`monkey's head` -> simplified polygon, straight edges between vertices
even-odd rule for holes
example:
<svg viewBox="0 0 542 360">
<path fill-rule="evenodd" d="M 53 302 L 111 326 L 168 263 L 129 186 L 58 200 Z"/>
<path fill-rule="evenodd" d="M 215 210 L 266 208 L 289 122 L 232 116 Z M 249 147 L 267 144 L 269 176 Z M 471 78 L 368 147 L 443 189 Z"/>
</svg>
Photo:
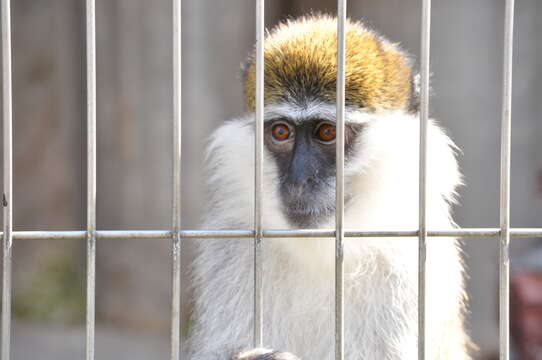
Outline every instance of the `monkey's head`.
<svg viewBox="0 0 542 360">
<path fill-rule="evenodd" d="M 265 98 L 265 147 L 275 162 L 279 177 L 279 191 L 283 212 L 291 224 L 302 227 L 315 225 L 324 217 L 328 217 L 335 211 L 335 147 L 337 48 L 337 24 L 335 18 L 314 15 L 288 21 L 278 26 L 267 35 L 265 46 L 265 76 L 264 80 Z M 416 113 L 418 104 L 415 82 L 409 58 L 395 46 L 357 22 L 348 21 L 346 25 L 346 56 L 345 79 L 346 101 L 345 160 L 347 164 L 358 158 L 362 147 L 360 136 L 363 132 L 365 124 L 370 116 L 394 112 Z M 249 111 L 253 111 L 255 104 L 255 59 L 252 55 L 248 60 L 243 73 L 246 104 Z"/>
</svg>

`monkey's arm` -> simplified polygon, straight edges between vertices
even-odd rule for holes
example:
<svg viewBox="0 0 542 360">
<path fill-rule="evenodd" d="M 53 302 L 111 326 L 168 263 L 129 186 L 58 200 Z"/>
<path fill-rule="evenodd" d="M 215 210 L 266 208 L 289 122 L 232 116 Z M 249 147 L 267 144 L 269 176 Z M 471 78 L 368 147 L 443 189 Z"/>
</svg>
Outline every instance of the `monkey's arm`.
<svg viewBox="0 0 542 360">
<path fill-rule="evenodd" d="M 234 356 L 233 360 L 301 360 L 293 354 L 288 353 L 275 351 L 269 349 L 260 348 L 251 350 L 244 351 Z"/>
</svg>

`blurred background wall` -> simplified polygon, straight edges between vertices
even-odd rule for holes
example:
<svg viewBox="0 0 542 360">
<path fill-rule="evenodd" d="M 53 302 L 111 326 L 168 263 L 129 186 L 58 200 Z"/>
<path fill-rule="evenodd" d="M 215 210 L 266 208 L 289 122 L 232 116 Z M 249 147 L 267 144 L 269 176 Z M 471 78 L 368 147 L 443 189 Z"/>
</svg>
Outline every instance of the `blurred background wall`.
<svg viewBox="0 0 542 360">
<path fill-rule="evenodd" d="M 171 0 L 97 0 L 98 92 L 98 229 L 166 229 L 170 226 L 172 114 Z M 14 230 L 83 229 L 85 216 L 85 183 L 84 62 L 83 1 L 63 0 L 12 0 L 14 107 Z M 464 227 L 498 227 L 499 154 L 504 0 L 434 0 L 433 9 L 431 115 L 438 119 L 463 151 L 460 161 L 467 184 L 461 190 L 461 205 L 456 208 L 456 220 Z M 183 9 L 183 227 L 196 228 L 203 209 L 204 194 L 202 165 L 207 136 L 223 121 L 244 112 L 240 82 L 240 64 L 254 45 L 254 0 L 184 0 Z M 97 264 L 98 355 L 105 359 L 166 358 L 169 323 L 170 269 L 169 242 L 160 240 L 99 241 Z M 14 359 L 26 359 L 48 354 L 55 359 L 72 359 L 83 351 L 85 245 L 80 241 L 17 241 L 14 246 Z M 537 0 L 523 0 L 516 3 L 516 22 L 514 74 L 512 180 L 512 227 L 542 227 L 542 69 L 542 3 Z M 478 359 L 495 351 L 498 343 L 497 313 L 498 239 L 469 239 L 465 247 L 465 260 L 469 268 L 470 317 L 469 328 L 480 349 Z M 360 0 L 349 2 L 349 17 L 361 19 L 415 56 L 419 54 L 421 0 Z M 296 16 L 314 10 L 334 13 L 335 0 L 268 0 L 266 24 L 269 28 L 289 16 Z M 513 241 L 513 256 L 542 245 L 535 239 Z"/>
</svg>

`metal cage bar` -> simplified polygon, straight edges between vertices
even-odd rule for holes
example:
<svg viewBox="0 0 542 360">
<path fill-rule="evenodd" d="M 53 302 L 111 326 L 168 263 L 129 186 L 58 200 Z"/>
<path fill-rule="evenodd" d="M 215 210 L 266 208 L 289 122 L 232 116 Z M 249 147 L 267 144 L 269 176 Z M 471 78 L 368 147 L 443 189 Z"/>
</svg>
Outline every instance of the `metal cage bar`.
<svg viewBox="0 0 542 360">
<path fill-rule="evenodd" d="M 3 253 L 3 283 L 2 306 L 2 360 L 9 360 L 10 356 L 11 309 L 12 253 L 12 239 L 13 191 L 12 184 L 13 171 L 12 154 L 12 84 L 11 61 L 11 30 L 10 7 L 10 0 L 2 0 L 1 7 L 2 68 L 2 102 L 3 110 L 2 114 L 3 134 L 3 193 L 2 197 L 3 213 Z"/>
<path fill-rule="evenodd" d="M 172 282 L 171 315 L 171 360 L 176 360 L 180 359 L 181 347 L 180 331 L 181 321 L 181 232 L 181 160 L 182 150 L 181 146 L 182 140 L 182 91 L 181 87 L 182 65 L 182 48 L 181 31 L 182 19 L 181 0 L 173 0 L 173 157 L 172 159 L 173 179 L 172 226 L 172 231 L 171 235 L 172 243 Z"/>
<path fill-rule="evenodd" d="M 427 203 L 426 199 L 427 187 L 427 131 L 429 111 L 429 87 L 430 65 L 430 48 L 431 14 L 431 0 L 423 0 L 422 8 L 421 29 L 421 53 L 420 57 L 421 67 L 420 124 L 419 167 L 419 240 L 418 262 L 419 264 L 418 277 L 418 360 L 426 360 L 426 272 L 427 230 Z"/>
<path fill-rule="evenodd" d="M 335 360 L 344 360 L 344 251 L 344 156 L 345 152 L 344 145 L 345 113 L 345 31 L 347 4 L 347 0 L 338 0 L 337 9 L 337 71 L 336 94 L 336 192 L 335 251 Z"/>
<path fill-rule="evenodd" d="M 96 278 L 95 274 L 96 260 L 96 32 L 95 9 L 95 0 L 86 0 L 86 9 L 85 13 L 86 21 L 86 111 L 87 133 L 87 229 L 86 233 L 87 241 L 87 258 L 86 329 L 86 360 L 93 360 L 95 356 L 95 284 Z"/>
<path fill-rule="evenodd" d="M 509 254 L 510 232 L 510 173 L 511 139 L 512 83 L 513 59 L 513 37 L 514 15 L 514 0 L 506 0 L 505 17 L 504 48 L 503 83 L 502 115 L 501 146 L 500 200 L 500 210 L 499 277 L 499 306 L 500 360 L 508 360 L 510 355 L 509 324 Z"/>
<path fill-rule="evenodd" d="M 254 196 L 255 200 L 254 205 L 254 335 L 253 341 L 255 347 L 261 347 L 263 342 L 263 298 L 262 294 L 263 286 L 262 238 L 262 188 L 263 166 L 264 110 L 264 45 L 265 23 L 265 0 L 257 0 L 256 5 L 256 82 L 255 114 L 255 171 Z"/>
<path fill-rule="evenodd" d="M 171 239 L 173 233 L 169 230 L 96 230 L 96 240 L 135 239 Z M 86 238 L 86 231 L 80 230 L 73 231 L 13 231 L 12 240 L 58 240 L 62 239 L 75 240 L 81 240 Z M 335 230 L 329 229 L 297 229 L 291 230 L 269 229 L 262 231 L 262 238 L 268 239 L 285 238 L 335 238 Z M 501 233 L 500 228 L 459 228 L 451 230 L 427 230 L 427 237 L 487 238 L 499 237 Z M 232 230 L 184 230 L 180 231 L 181 238 L 201 239 L 212 238 L 254 238 L 255 230 L 245 229 L 234 229 Z M 344 230 L 344 238 L 364 238 L 399 237 L 416 238 L 420 236 L 418 230 L 393 230 L 389 231 L 383 230 Z M 542 228 L 510 228 L 510 238 L 542 238 Z M 0 239 L 3 239 L 3 233 L 0 231 Z"/>
</svg>

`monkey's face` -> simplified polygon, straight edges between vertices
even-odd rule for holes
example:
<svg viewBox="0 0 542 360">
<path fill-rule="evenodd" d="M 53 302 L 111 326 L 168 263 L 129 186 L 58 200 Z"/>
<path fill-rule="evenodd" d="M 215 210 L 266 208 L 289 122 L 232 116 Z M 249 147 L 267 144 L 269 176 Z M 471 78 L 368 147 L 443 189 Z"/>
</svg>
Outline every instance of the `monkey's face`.
<svg viewBox="0 0 542 360">
<path fill-rule="evenodd" d="M 313 227 L 325 218 L 334 214 L 335 207 L 336 157 L 336 123 L 334 111 L 330 104 L 325 111 L 307 111 L 307 107 L 301 111 L 287 112 L 284 106 L 266 112 L 264 132 L 265 146 L 275 160 L 279 178 L 279 195 L 284 214 L 292 225 L 300 227 Z M 347 123 L 345 127 L 345 152 L 346 162 L 352 154 L 355 142 L 362 125 L 358 124 Z M 317 106 L 321 110 L 323 106 Z"/>
<path fill-rule="evenodd" d="M 290 224 L 296 228 L 321 226 L 333 215 L 335 206 L 335 108 L 337 80 L 337 20 L 328 16 L 312 15 L 280 24 L 266 36 L 264 47 L 264 94 L 267 150 L 276 161 L 279 181 L 278 190 L 282 212 Z M 418 104 L 417 87 L 409 59 L 400 49 L 358 22 L 349 21 L 346 29 L 345 104 L 347 108 L 347 123 L 359 124 L 359 119 L 348 119 L 348 109 L 373 118 L 382 114 L 396 112 L 416 112 Z M 360 169 L 359 165 L 371 157 L 373 148 L 362 145 L 363 141 L 357 141 L 359 126 L 347 125 L 345 130 L 345 202 L 351 205 L 348 174 Z M 255 111 L 256 87 L 256 56 L 250 56 L 243 72 L 246 105 L 249 111 Z M 386 137 L 377 136 L 378 140 L 386 141 Z"/>
</svg>

